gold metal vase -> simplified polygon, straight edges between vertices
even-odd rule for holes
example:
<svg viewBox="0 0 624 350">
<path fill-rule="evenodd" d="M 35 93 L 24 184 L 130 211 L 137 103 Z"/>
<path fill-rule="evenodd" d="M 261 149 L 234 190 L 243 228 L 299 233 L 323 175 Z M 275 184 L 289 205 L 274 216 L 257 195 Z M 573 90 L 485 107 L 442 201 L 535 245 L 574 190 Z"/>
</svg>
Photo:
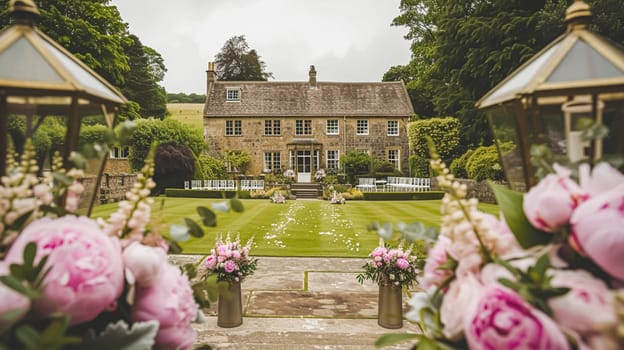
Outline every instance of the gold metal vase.
<svg viewBox="0 0 624 350">
<path fill-rule="evenodd" d="M 382 327 L 392 329 L 397 329 L 403 327 L 403 316 L 402 293 L 402 286 L 386 285 L 379 285 L 378 308 L 378 324 Z"/>
<path fill-rule="evenodd" d="M 217 326 L 224 328 L 230 328 L 239 326 L 243 323 L 242 310 L 241 283 L 231 283 L 227 292 L 219 295 L 218 303 Z"/>
</svg>

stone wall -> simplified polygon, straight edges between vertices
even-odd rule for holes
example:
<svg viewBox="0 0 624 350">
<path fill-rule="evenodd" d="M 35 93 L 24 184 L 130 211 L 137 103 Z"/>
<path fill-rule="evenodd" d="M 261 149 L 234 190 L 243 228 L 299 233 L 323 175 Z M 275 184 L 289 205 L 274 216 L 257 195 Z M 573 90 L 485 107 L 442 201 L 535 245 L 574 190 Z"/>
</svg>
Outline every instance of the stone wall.
<svg viewBox="0 0 624 350">
<path fill-rule="evenodd" d="M 487 181 L 477 181 L 469 179 L 456 179 L 456 181 L 466 185 L 468 189 L 468 198 L 477 198 L 481 202 L 486 203 L 497 204 L 494 194 L 492 190 Z M 431 177 L 431 190 L 440 190 L 436 177 Z M 493 182 L 500 185 L 507 186 L 507 182 L 498 181 Z"/>
<path fill-rule="evenodd" d="M 117 202 L 123 200 L 125 197 L 125 193 L 131 189 L 136 181 L 137 175 L 135 174 L 127 174 L 123 173 L 119 174 L 104 173 L 104 174 L 101 180 L 99 192 L 95 201 L 95 204 L 103 204 Z M 88 207 L 90 199 L 94 190 L 96 182 L 96 176 L 86 176 L 80 180 L 85 188 L 85 190 L 81 196 L 80 207 L 84 208 Z"/>
</svg>

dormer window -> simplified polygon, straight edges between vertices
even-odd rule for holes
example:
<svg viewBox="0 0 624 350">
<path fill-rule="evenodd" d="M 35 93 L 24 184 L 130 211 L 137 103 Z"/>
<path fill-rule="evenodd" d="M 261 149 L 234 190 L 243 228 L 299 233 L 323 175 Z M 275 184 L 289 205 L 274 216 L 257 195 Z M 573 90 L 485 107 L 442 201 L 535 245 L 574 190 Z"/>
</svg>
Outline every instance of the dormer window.
<svg viewBox="0 0 624 350">
<path fill-rule="evenodd" d="M 227 88 L 226 91 L 226 100 L 229 101 L 240 101 L 240 88 Z"/>
</svg>

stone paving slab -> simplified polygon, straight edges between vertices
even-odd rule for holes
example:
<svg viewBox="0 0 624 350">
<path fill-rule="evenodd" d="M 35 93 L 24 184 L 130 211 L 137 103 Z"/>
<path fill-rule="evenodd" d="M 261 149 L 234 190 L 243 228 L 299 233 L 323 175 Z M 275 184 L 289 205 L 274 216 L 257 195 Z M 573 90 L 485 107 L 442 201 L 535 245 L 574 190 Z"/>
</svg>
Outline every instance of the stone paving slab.
<svg viewBox="0 0 624 350">
<path fill-rule="evenodd" d="M 357 281 L 356 277 L 358 273 L 354 272 L 312 272 L 307 272 L 307 280 L 308 290 L 314 292 L 332 291 L 333 292 L 378 292 L 378 286 L 368 281 L 361 284 Z"/>
<path fill-rule="evenodd" d="M 216 317 L 208 317 L 206 322 L 201 324 L 194 324 L 194 328 L 198 331 L 198 344 L 209 344 L 215 349 L 227 349 L 280 350 L 303 349 L 364 350 L 375 349 L 373 344 L 379 336 L 389 333 L 417 333 L 416 325 L 405 322 L 403 328 L 395 330 L 386 329 L 378 326 L 376 319 L 328 319 L 306 318 L 244 318 L 242 326 L 234 328 L 221 328 L 216 325 Z M 410 343 L 406 342 L 398 345 L 384 348 L 385 349 L 410 349 Z"/>
<path fill-rule="evenodd" d="M 295 291 L 256 291 L 252 293 L 244 312 L 245 316 L 311 317 L 360 318 L 374 318 L 377 314 L 377 293 L 342 293 Z"/>
</svg>

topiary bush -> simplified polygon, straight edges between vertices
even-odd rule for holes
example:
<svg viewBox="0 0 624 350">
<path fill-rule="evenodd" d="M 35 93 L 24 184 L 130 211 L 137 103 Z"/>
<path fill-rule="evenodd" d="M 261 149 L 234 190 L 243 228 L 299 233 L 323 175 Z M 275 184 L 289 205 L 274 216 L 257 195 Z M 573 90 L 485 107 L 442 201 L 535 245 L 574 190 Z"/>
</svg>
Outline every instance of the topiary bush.
<svg viewBox="0 0 624 350">
<path fill-rule="evenodd" d="M 499 160 L 499 155 L 495 145 L 489 146 L 482 146 L 476 149 L 468 159 L 465 165 L 467 177 L 476 181 L 489 180 L 504 180 L 504 172 Z M 515 147 L 513 143 L 509 142 L 507 143 L 503 143 L 500 145 L 502 153 L 508 153 Z"/>
<path fill-rule="evenodd" d="M 453 175 L 457 178 L 468 178 L 466 170 L 466 164 L 471 155 L 474 153 L 474 149 L 469 149 L 463 154 L 459 158 L 455 158 L 450 164 L 449 169 Z"/>
<path fill-rule="evenodd" d="M 460 123 L 458 119 L 453 117 L 446 117 L 444 118 L 434 118 L 417 120 L 409 124 L 409 139 L 410 149 L 418 156 L 425 158 L 429 158 L 429 147 L 426 138 L 427 136 L 431 137 L 438 153 L 442 159 L 447 159 L 459 145 L 459 135 Z"/>
<path fill-rule="evenodd" d="M 413 177 L 430 177 L 430 160 L 426 158 L 415 155 L 411 155 L 409 158 L 410 171 Z"/>
</svg>

